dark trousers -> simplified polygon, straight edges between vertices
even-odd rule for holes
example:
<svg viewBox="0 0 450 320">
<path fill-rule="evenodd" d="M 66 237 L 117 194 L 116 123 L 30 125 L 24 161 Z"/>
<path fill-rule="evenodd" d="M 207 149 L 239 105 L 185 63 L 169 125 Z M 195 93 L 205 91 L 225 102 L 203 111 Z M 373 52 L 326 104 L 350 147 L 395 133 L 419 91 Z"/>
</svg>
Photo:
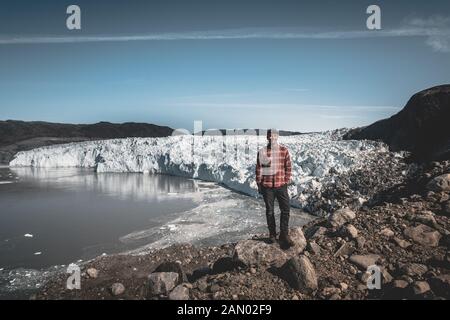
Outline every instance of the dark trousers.
<svg viewBox="0 0 450 320">
<path fill-rule="evenodd" d="M 271 235 L 276 235 L 276 225 L 274 211 L 274 203 L 275 199 L 277 199 L 281 213 L 280 222 L 280 234 L 288 234 L 290 209 L 289 198 L 287 187 L 287 184 L 283 186 L 278 188 L 272 188 L 262 187 L 262 193 L 266 208 L 266 215 L 269 231 Z"/>
</svg>

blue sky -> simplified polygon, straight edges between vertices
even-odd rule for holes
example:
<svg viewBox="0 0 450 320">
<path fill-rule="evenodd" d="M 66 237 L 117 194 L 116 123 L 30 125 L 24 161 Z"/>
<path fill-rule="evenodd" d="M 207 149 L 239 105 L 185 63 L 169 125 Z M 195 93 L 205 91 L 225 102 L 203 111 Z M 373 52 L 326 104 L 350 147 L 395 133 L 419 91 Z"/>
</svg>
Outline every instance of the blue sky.
<svg viewBox="0 0 450 320">
<path fill-rule="evenodd" d="M 202 120 L 204 128 L 263 128 L 272 127 L 300 131 L 313 131 L 366 125 L 395 113 L 402 108 L 413 93 L 438 84 L 450 83 L 450 3 L 446 1 L 230 1 L 104 1 L 9 1 L 0 0 L 0 119 L 42 120 L 55 122 L 88 123 L 100 121 L 123 122 L 127 121 L 148 122 L 192 130 L 193 120 Z M 382 31 L 366 30 L 366 7 L 377 3 L 382 9 Z M 66 30 L 66 6 L 78 3 L 82 12 L 82 30 Z"/>
</svg>

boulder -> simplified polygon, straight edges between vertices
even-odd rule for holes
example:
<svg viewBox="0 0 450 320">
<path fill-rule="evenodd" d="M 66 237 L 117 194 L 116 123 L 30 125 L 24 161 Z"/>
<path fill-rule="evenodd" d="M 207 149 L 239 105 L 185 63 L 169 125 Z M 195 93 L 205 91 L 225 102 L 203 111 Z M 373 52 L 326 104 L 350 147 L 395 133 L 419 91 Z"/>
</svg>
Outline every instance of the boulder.
<svg viewBox="0 0 450 320">
<path fill-rule="evenodd" d="M 341 208 L 343 209 L 339 209 L 331 214 L 329 217 L 328 221 L 331 226 L 336 228 L 340 227 L 356 218 L 356 213 L 348 208 Z"/>
<path fill-rule="evenodd" d="M 434 178 L 427 184 L 426 188 L 429 190 L 436 192 L 446 191 L 450 191 L 450 173 L 448 173 L 436 177 Z"/>
<path fill-rule="evenodd" d="M 427 226 L 435 228 L 437 225 L 434 215 L 434 213 L 430 211 L 423 211 L 413 217 L 413 221 L 427 225 Z"/>
<path fill-rule="evenodd" d="M 426 273 L 428 270 L 427 266 L 422 264 L 416 263 L 409 263 L 404 265 L 400 268 L 401 272 L 409 276 L 418 277 L 419 277 Z"/>
<path fill-rule="evenodd" d="M 179 274 L 175 272 L 155 272 L 148 275 L 148 280 L 149 296 L 159 295 L 161 294 L 166 295 L 178 284 L 179 280 Z"/>
<path fill-rule="evenodd" d="M 380 258 L 380 256 L 375 254 L 370 254 L 366 255 L 352 255 L 349 259 L 349 261 L 359 267 L 362 271 L 367 271 L 368 267 L 372 265 L 375 265 L 376 263 Z"/>
<path fill-rule="evenodd" d="M 307 245 L 307 250 L 311 253 L 317 255 L 321 253 L 321 248 L 317 243 L 313 241 L 309 241 Z"/>
<path fill-rule="evenodd" d="M 380 231 L 380 233 L 381 235 L 387 238 L 390 238 L 394 236 L 395 235 L 393 231 L 392 230 L 388 228 L 385 228 Z"/>
<path fill-rule="evenodd" d="M 432 277 L 429 281 L 431 287 L 434 293 L 448 299 L 450 299 L 450 274 L 443 274 L 445 275 L 441 275 L 434 277 Z"/>
<path fill-rule="evenodd" d="M 183 269 L 181 264 L 177 262 L 166 261 L 166 262 L 161 263 L 153 272 L 157 273 L 160 272 L 173 272 L 178 273 L 179 277 L 178 279 L 180 283 L 184 282 L 188 282 L 187 276 Z"/>
<path fill-rule="evenodd" d="M 111 287 L 111 293 L 115 296 L 116 296 L 120 295 L 124 293 L 125 289 L 124 285 L 121 283 L 114 283 Z"/>
<path fill-rule="evenodd" d="M 302 255 L 301 256 L 292 258 L 290 259 L 282 266 L 281 271 L 282 277 L 289 283 L 291 287 L 297 290 L 305 292 L 311 292 L 317 290 L 318 286 L 318 282 L 316 274 L 314 267 L 310 261 L 306 256 Z"/>
<path fill-rule="evenodd" d="M 347 237 L 350 239 L 354 239 L 358 237 L 358 231 L 352 224 L 348 224 L 343 226 L 342 226 L 339 232 L 339 234 L 343 237 Z"/>
<path fill-rule="evenodd" d="M 404 289 L 408 287 L 409 285 L 409 283 L 407 281 L 399 279 L 395 280 L 394 280 L 391 285 L 393 289 Z"/>
<path fill-rule="evenodd" d="M 438 247 L 441 236 L 439 232 L 432 228 L 422 224 L 420 224 L 415 227 L 409 227 L 404 230 L 404 235 L 406 236 L 415 242 L 425 246 L 434 247 Z"/>
<path fill-rule="evenodd" d="M 270 245 L 266 243 L 261 241 L 251 240 L 244 240 L 238 242 L 235 247 L 233 258 L 236 262 L 244 263 L 247 266 L 263 264 L 267 264 L 271 265 L 280 266 L 284 264 L 288 258 L 285 252 L 280 249 L 277 245 Z"/>
<path fill-rule="evenodd" d="M 289 235 L 293 242 L 294 242 L 294 246 L 290 247 L 289 249 L 284 251 L 284 252 L 290 256 L 298 255 L 304 251 L 307 245 L 307 241 L 304 235 L 301 227 L 296 227 L 298 228 L 293 228 L 289 230 Z"/>
<path fill-rule="evenodd" d="M 421 295 L 429 291 L 430 291 L 430 287 L 427 281 L 417 281 L 413 283 L 412 288 L 414 294 L 417 295 Z"/>
<path fill-rule="evenodd" d="M 98 277 L 98 270 L 94 268 L 88 268 L 86 272 L 89 277 L 94 279 Z"/>
<path fill-rule="evenodd" d="M 403 239 L 401 239 L 397 237 L 396 237 L 392 239 L 394 240 L 394 242 L 400 247 L 404 249 L 405 249 L 412 245 L 411 243 Z"/>
<path fill-rule="evenodd" d="M 190 296 L 189 295 L 189 289 L 183 285 L 181 284 L 174 288 L 170 294 L 169 295 L 169 299 L 172 300 L 189 300 Z"/>
</svg>

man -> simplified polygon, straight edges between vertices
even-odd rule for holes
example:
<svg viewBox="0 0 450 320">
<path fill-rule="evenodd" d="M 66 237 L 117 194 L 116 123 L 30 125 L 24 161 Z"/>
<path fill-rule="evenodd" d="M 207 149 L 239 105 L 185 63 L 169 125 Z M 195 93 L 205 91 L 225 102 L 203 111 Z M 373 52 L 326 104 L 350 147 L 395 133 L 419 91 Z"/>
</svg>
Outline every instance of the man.
<svg viewBox="0 0 450 320">
<path fill-rule="evenodd" d="M 262 194 L 265 202 L 267 223 L 270 235 L 270 243 L 276 243 L 276 225 L 274 213 L 274 202 L 276 197 L 281 211 L 280 226 L 280 235 L 279 237 L 280 245 L 284 250 L 294 245 L 289 235 L 289 220 L 290 210 L 289 197 L 287 187 L 291 179 L 291 173 L 292 167 L 289 152 L 285 146 L 278 144 L 279 132 L 275 129 L 269 129 L 267 135 L 268 145 L 257 152 L 256 179 L 259 193 Z"/>
</svg>

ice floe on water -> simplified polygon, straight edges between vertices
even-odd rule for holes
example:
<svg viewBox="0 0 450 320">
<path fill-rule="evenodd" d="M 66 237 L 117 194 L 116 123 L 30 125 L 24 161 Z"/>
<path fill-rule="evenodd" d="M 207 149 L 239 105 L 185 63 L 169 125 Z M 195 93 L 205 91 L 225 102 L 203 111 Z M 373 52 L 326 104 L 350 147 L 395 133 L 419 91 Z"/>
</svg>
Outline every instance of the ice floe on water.
<svg viewBox="0 0 450 320">
<path fill-rule="evenodd" d="M 12 166 L 26 166 L 52 168 L 68 167 L 94 168 L 99 172 L 127 172 L 160 173 L 217 182 L 233 190 L 257 197 L 257 189 L 254 175 L 257 150 L 266 144 L 265 136 L 194 136 L 190 135 L 161 138 L 132 138 L 75 143 L 45 147 L 24 152 L 19 152 L 10 164 Z M 288 188 L 292 199 L 292 205 L 302 208 L 314 213 L 338 207 L 343 205 L 331 195 L 323 199 L 340 176 L 360 170 L 362 180 L 365 174 L 371 174 L 372 168 L 368 164 L 375 163 L 384 158 L 389 159 L 388 166 L 402 158 L 401 154 L 392 155 L 385 144 L 372 141 L 342 140 L 345 129 L 327 132 L 305 134 L 280 138 L 280 142 L 290 149 L 293 167 L 293 184 Z M 350 189 L 341 191 L 354 197 L 355 203 L 364 202 L 368 198 L 350 185 Z M 355 185 L 359 184 L 352 181 L 346 184 Z M 319 199 L 321 204 L 317 205 Z"/>
<path fill-rule="evenodd" d="M 145 253 L 151 250 L 166 247 L 176 243 L 190 243 L 196 245 L 217 245 L 247 238 L 254 234 L 266 232 L 265 210 L 261 201 L 232 191 L 221 187 L 214 183 L 203 183 L 199 191 L 201 197 L 195 207 L 178 215 L 159 226 L 130 233 L 120 238 L 121 243 L 130 244 L 137 242 L 145 243 L 145 245 L 129 252 L 133 253 Z M 314 219 L 312 216 L 294 208 L 291 215 L 291 225 L 302 225 Z M 275 212 L 279 214 L 278 207 Z"/>
</svg>

